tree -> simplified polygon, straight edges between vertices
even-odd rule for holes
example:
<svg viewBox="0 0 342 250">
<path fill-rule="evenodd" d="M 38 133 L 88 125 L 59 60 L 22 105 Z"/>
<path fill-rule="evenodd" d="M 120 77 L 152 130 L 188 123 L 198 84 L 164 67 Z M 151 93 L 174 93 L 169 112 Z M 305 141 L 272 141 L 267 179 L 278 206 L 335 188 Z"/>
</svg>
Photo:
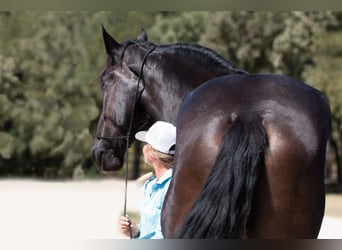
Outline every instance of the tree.
<svg viewBox="0 0 342 250">
<path fill-rule="evenodd" d="M 312 63 L 313 42 L 313 35 L 326 27 L 326 25 L 332 21 L 333 15 L 329 12 L 299 12 L 295 11 L 287 12 L 253 12 L 244 11 L 240 12 L 214 12 L 208 14 L 208 22 L 206 31 L 202 36 L 200 42 L 205 45 L 215 50 L 232 62 L 242 68 L 253 73 L 260 73 L 258 72 L 287 74 L 300 79 L 305 66 Z"/>
<path fill-rule="evenodd" d="M 122 36 L 135 37 L 138 33 L 142 25 L 151 23 L 152 14 L 123 13 L 119 15 L 111 12 L 28 12 L 12 13 L 0 13 L 0 34 L 2 38 L 0 45 L 0 91 L 1 116 L 0 127 L 1 143 L 0 150 L 0 175 L 4 176 L 13 175 L 18 176 L 57 177 L 71 177 L 75 169 L 86 169 L 95 167 L 91 159 L 90 148 L 102 103 L 100 89 L 97 85 L 97 78 L 104 66 L 106 59 L 102 42 L 101 23 L 108 23 L 109 29 Z M 132 26 L 128 30 L 127 25 Z"/>
<path fill-rule="evenodd" d="M 207 16 L 206 12 L 166 12 L 168 13 L 161 12 L 156 15 L 154 24 L 148 32 L 153 42 L 162 44 L 175 43 L 198 43 L 201 35 L 204 31 L 206 27 L 206 21 Z"/>
<path fill-rule="evenodd" d="M 250 12 L 246 11 L 232 12 L 225 11 L 213 12 L 139 12 L 115 13 L 108 11 L 98 12 L 0 12 L 0 176 L 14 175 L 46 177 L 50 176 L 71 177 L 76 168 L 90 173 L 97 172 L 89 152 L 102 104 L 101 92 L 97 85 L 98 77 L 105 64 L 105 55 L 102 42 L 101 23 L 120 42 L 137 36 L 141 28 L 146 28 L 150 41 L 163 44 L 176 42 L 197 43 L 213 49 L 236 65 L 253 73 L 265 72 L 287 74 L 304 80 L 308 83 L 324 91 L 329 97 L 333 114 L 333 131 L 328 157 L 340 170 L 341 146 L 341 110 L 340 83 L 341 79 L 338 66 L 342 63 L 340 50 L 341 12 L 322 11 L 318 12 Z"/>
<path fill-rule="evenodd" d="M 341 69 L 342 61 L 342 29 L 341 22 L 339 22 L 330 30 L 324 31 L 316 36 L 316 52 L 314 56 L 315 65 L 307 68 L 304 74 L 305 78 L 309 82 L 315 87 L 323 91 L 329 99 L 332 115 L 332 133 L 329 141 L 329 145 L 327 157 L 330 164 L 328 165 L 331 172 L 336 173 L 335 181 L 341 185 L 342 183 L 342 164 L 341 160 L 342 150 L 342 73 Z"/>
<path fill-rule="evenodd" d="M 337 169 L 339 183 L 342 183 L 341 164 L 342 143 L 341 138 L 342 133 L 341 100 L 341 53 L 341 36 L 342 16 L 341 12 L 322 11 L 318 12 L 300 12 L 296 11 L 286 12 L 256 12 L 244 11 L 236 12 L 221 11 L 217 12 L 205 12 L 177 13 L 159 16 L 160 22 L 156 23 L 152 30 L 157 34 L 163 34 L 163 43 L 179 41 L 199 43 L 216 51 L 234 64 L 252 73 L 275 73 L 286 74 L 304 80 L 309 84 L 323 91 L 330 98 L 333 120 L 333 130 L 328 155 L 329 162 Z M 191 21 L 183 21 L 187 18 L 198 16 Z M 193 25 L 181 25 L 185 23 Z M 202 20 L 197 22 L 194 20 Z"/>
</svg>

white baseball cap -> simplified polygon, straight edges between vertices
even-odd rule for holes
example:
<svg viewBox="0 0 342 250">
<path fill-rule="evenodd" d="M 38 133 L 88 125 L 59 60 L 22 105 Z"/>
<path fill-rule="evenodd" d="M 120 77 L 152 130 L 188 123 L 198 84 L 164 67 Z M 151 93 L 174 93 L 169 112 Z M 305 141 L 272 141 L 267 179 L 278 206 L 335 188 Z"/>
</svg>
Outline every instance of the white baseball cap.
<svg viewBox="0 0 342 250">
<path fill-rule="evenodd" d="M 146 142 L 152 146 L 155 149 L 163 153 L 172 155 L 176 153 L 175 152 L 172 148 L 176 143 L 176 128 L 173 124 L 166 122 L 162 121 L 158 121 L 152 125 L 149 129 L 148 131 L 141 131 L 135 134 L 135 138 L 140 141 Z"/>
</svg>

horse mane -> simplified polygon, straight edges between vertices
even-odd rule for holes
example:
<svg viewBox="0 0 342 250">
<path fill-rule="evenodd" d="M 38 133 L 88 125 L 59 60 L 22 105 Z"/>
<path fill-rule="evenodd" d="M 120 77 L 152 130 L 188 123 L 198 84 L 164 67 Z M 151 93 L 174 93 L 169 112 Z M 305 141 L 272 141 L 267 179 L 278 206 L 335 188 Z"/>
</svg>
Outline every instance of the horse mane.
<svg viewBox="0 0 342 250">
<path fill-rule="evenodd" d="M 175 43 L 177 44 L 165 45 L 159 46 L 162 48 L 169 48 L 170 52 L 181 56 L 185 58 L 192 58 L 196 60 L 199 64 L 214 65 L 219 68 L 223 69 L 225 71 L 229 74 L 248 74 L 247 72 L 239 68 L 234 65 L 229 61 L 214 51 L 206 47 L 197 44 Z"/>
<path fill-rule="evenodd" d="M 181 58 L 191 58 L 197 62 L 198 64 L 207 65 L 213 66 L 219 68 L 224 72 L 228 74 L 248 74 L 248 72 L 239 68 L 234 65 L 229 61 L 214 51 L 206 47 L 196 44 L 184 43 L 180 43 L 161 45 L 156 45 L 152 43 L 144 41 L 138 40 L 132 40 L 132 42 L 146 50 L 156 47 L 156 52 L 160 51 L 159 52 L 164 54 L 167 53 L 174 55 L 181 60 Z"/>
</svg>

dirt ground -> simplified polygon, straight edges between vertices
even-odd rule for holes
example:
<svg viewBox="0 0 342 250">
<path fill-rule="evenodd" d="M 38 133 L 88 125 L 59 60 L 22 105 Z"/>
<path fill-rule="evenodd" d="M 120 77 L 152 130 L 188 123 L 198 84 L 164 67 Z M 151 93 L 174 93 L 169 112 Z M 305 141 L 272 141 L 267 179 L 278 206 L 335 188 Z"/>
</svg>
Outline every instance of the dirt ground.
<svg viewBox="0 0 342 250">
<path fill-rule="evenodd" d="M 25 245 L 25 239 L 36 242 L 52 239 L 62 242 L 66 240 L 103 239 L 124 239 L 119 230 L 119 219 L 123 211 L 124 197 L 124 181 L 113 179 L 97 181 L 50 182 L 31 180 L 6 180 L 0 180 L 0 249 L 11 249 L 7 247 L 3 247 L 4 239 L 13 243 Z M 319 237 L 325 239 L 342 239 L 342 195 L 327 194 L 326 211 Z M 142 194 L 142 186 L 136 181 L 129 181 L 128 187 L 127 211 L 138 212 Z M 66 249 L 62 247 L 57 249 Z"/>
<path fill-rule="evenodd" d="M 333 216 L 338 216 L 342 218 L 342 194 L 327 194 L 326 197 L 326 214 Z"/>
</svg>

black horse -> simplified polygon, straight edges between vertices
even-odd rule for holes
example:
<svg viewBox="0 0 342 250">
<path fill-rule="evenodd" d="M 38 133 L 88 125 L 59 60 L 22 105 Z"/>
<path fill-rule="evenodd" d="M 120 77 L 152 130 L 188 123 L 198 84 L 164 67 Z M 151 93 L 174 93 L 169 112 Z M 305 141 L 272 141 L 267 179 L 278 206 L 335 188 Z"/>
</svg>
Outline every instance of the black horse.
<svg viewBox="0 0 342 250">
<path fill-rule="evenodd" d="M 103 107 L 92 149 L 93 157 L 102 172 L 113 171 L 121 168 L 125 151 L 125 138 L 129 136 L 131 144 L 135 131 L 148 127 L 157 119 L 176 123 L 177 129 L 176 157 L 172 180 L 164 204 L 162 214 L 162 227 L 165 238 L 314 238 L 318 236 L 324 212 L 325 201 L 324 172 L 326 146 L 330 131 L 330 111 L 327 99 L 317 90 L 295 79 L 285 76 L 269 74 L 253 75 L 235 67 L 212 50 L 197 45 L 179 44 L 157 46 L 148 42 L 146 32 L 142 31 L 137 38 L 119 44 L 103 28 L 103 35 L 107 56 L 107 64 L 100 78 L 103 92 Z"/>
</svg>

